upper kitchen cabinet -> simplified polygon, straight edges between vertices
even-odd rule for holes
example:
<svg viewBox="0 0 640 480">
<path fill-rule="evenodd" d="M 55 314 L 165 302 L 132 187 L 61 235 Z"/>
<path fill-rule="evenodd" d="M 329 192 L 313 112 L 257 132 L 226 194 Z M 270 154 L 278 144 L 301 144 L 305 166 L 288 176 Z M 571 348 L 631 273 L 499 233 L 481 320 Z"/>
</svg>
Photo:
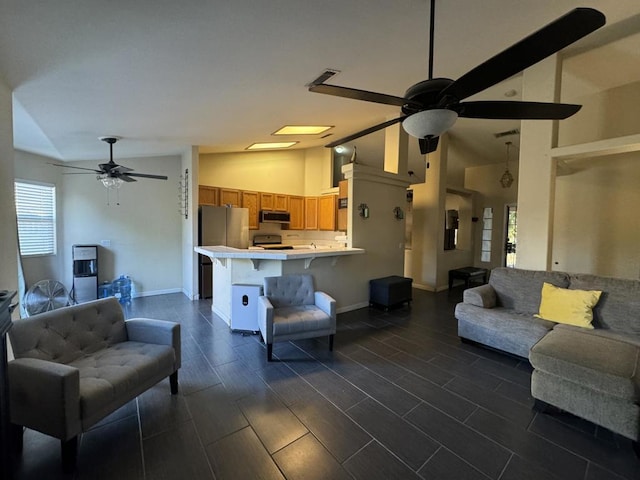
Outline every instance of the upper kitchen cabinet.
<svg viewBox="0 0 640 480">
<path fill-rule="evenodd" d="M 338 204 L 337 207 L 337 230 L 342 231 L 346 231 L 348 227 L 348 180 L 343 180 L 339 182 Z"/>
<path fill-rule="evenodd" d="M 224 206 L 229 205 L 235 207 L 240 207 L 242 202 L 241 201 L 241 191 L 239 190 L 223 188 L 220 188 L 219 193 L 219 205 Z"/>
<path fill-rule="evenodd" d="M 260 195 L 260 202 L 262 210 L 278 211 L 289 211 L 289 197 L 284 194 L 278 194 L 261 192 Z"/>
<path fill-rule="evenodd" d="M 305 198 L 301 196 L 288 196 L 288 206 L 290 214 L 290 222 L 288 225 L 288 229 L 293 230 L 305 230 Z"/>
<path fill-rule="evenodd" d="M 205 185 L 199 185 L 198 194 L 198 201 L 199 205 L 219 206 L 219 188 Z"/>
<path fill-rule="evenodd" d="M 304 220 L 305 230 L 318 230 L 318 197 L 304 197 Z"/>
<path fill-rule="evenodd" d="M 249 212 L 249 229 L 259 229 L 259 221 L 260 201 L 259 203 L 260 196 L 259 192 L 243 191 L 241 193 L 242 202 L 241 200 L 241 206 L 244 208 L 248 208 Z"/>
<path fill-rule="evenodd" d="M 319 230 L 332 231 L 336 231 L 337 205 L 337 195 L 324 195 L 318 198 L 318 226 Z"/>
</svg>

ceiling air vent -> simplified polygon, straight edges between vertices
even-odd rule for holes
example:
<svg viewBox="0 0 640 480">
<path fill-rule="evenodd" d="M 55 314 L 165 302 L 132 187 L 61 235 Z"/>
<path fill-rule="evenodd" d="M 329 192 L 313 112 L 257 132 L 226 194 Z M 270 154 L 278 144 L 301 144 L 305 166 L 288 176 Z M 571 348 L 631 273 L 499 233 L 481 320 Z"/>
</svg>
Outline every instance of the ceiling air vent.
<svg viewBox="0 0 640 480">
<path fill-rule="evenodd" d="M 500 132 L 494 134 L 495 138 L 499 138 L 512 135 L 518 135 L 520 134 L 520 130 L 516 128 L 508 131 Z"/>
</svg>

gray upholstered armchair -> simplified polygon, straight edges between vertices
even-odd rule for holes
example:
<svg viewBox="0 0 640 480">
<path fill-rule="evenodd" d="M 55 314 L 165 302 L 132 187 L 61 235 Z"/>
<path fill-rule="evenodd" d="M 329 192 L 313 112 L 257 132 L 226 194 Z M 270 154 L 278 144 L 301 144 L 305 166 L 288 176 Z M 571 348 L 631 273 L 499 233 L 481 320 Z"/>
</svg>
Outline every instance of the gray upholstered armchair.
<svg viewBox="0 0 640 480">
<path fill-rule="evenodd" d="M 265 277 L 264 282 L 264 295 L 258 298 L 258 324 L 263 339 L 267 346 L 267 355 L 268 361 L 272 361 L 272 347 L 274 342 L 311 338 L 329 335 L 329 348 L 333 351 L 333 341 L 336 330 L 336 301 L 326 293 L 314 290 L 313 276 L 306 274 L 291 274 L 278 277 Z"/>
<path fill-rule="evenodd" d="M 63 470 L 68 471 L 75 469 L 79 434 L 169 375 L 172 394 L 178 392 L 177 371 L 181 366 L 180 325 L 173 322 L 139 318 L 125 321 L 121 306 L 114 297 L 103 299 L 50 311 L 14 322 L 9 334 L 15 358 L 8 365 L 11 422 L 16 444 L 21 450 L 23 425 L 61 440 Z"/>
</svg>

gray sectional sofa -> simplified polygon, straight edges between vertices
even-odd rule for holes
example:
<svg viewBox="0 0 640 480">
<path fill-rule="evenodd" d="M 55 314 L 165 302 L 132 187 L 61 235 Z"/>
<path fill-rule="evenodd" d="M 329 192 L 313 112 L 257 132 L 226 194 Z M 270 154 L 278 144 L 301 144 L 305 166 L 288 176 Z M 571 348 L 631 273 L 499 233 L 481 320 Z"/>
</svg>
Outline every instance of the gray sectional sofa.
<svg viewBox="0 0 640 480">
<path fill-rule="evenodd" d="M 458 333 L 462 340 L 469 340 L 522 357 L 528 358 L 534 369 L 531 381 L 532 395 L 540 405 L 550 404 L 607 428 L 633 440 L 637 454 L 640 437 L 640 281 L 570 273 L 498 268 L 492 271 L 488 284 L 465 290 L 463 294 L 463 301 L 456 306 L 455 315 L 458 321 Z M 563 289 L 603 291 L 593 310 L 593 329 L 561 324 L 534 317 L 539 309 L 542 287 L 545 281 Z"/>
</svg>

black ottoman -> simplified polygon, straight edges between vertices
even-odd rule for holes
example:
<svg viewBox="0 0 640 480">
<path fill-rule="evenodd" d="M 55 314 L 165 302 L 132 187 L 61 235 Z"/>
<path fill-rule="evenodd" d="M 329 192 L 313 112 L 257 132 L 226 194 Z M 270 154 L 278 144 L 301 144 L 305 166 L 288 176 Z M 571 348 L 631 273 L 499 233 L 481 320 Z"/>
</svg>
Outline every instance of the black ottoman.
<svg viewBox="0 0 640 480">
<path fill-rule="evenodd" d="M 399 276 L 389 276 L 370 280 L 370 306 L 381 306 L 387 309 L 392 306 L 395 306 L 407 302 L 409 306 L 412 299 L 412 279 Z"/>
</svg>

